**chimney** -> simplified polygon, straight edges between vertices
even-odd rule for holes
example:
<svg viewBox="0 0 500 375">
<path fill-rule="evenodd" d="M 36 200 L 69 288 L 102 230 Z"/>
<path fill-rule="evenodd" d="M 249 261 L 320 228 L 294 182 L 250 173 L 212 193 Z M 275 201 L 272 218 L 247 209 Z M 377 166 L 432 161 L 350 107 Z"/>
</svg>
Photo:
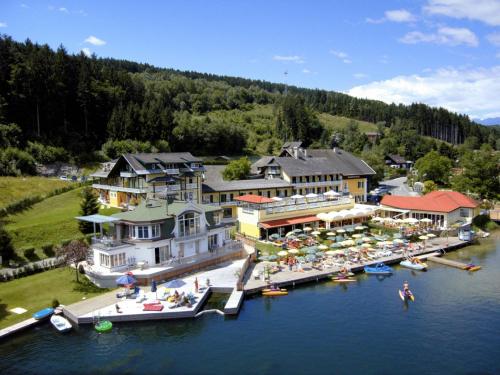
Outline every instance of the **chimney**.
<svg viewBox="0 0 500 375">
<path fill-rule="evenodd" d="M 303 151 L 304 157 L 307 158 L 307 149 L 304 148 Z"/>
<path fill-rule="evenodd" d="M 293 157 L 296 159 L 298 159 L 298 149 L 297 147 L 293 147 Z"/>
</svg>

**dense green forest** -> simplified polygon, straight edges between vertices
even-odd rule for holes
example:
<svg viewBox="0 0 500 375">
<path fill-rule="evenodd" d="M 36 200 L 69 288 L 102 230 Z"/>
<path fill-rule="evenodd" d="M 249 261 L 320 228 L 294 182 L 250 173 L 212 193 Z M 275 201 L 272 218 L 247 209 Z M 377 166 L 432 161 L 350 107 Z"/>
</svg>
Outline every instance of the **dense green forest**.
<svg viewBox="0 0 500 375">
<path fill-rule="evenodd" d="M 28 141 L 63 148 L 71 154 L 83 157 L 90 152 L 99 150 L 106 141 L 130 139 L 155 144 L 161 139 L 160 149 L 188 150 L 200 155 L 213 153 L 242 154 L 255 132 L 252 116 L 248 116 L 243 124 L 234 123 L 223 116 L 211 116 L 213 112 L 230 111 L 249 112 L 260 106 L 273 106 L 272 127 L 266 126 L 256 132 L 267 132 L 266 139 L 276 143 L 286 140 L 302 138 L 307 144 L 329 144 L 332 134 L 316 116 L 322 113 L 381 124 L 386 129 L 396 126 L 423 136 L 429 136 L 454 144 L 463 143 L 467 138 L 474 137 L 479 144 L 489 143 L 495 148 L 499 133 L 498 129 L 485 127 L 474 123 L 467 116 L 455 114 L 441 108 L 432 108 L 423 104 L 403 105 L 388 105 L 379 101 L 359 99 L 335 92 L 288 87 L 288 94 L 284 96 L 285 85 L 255 80 L 165 69 L 128 61 L 68 54 L 62 45 L 55 52 L 46 45 L 35 44 L 28 40 L 21 44 L 4 35 L 0 39 L 0 123 L 18 125 L 22 134 L 18 134 L 19 147 L 24 149 Z M 272 144 L 264 152 L 278 146 Z M 249 151 L 257 151 L 255 144 Z"/>
</svg>

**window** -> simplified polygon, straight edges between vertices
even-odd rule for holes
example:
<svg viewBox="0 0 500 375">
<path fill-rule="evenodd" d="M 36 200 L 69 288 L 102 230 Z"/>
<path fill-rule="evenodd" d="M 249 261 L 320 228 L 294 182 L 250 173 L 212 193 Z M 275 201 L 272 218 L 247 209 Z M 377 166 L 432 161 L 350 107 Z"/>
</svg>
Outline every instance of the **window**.
<svg viewBox="0 0 500 375">
<path fill-rule="evenodd" d="M 469 209 L 467 208 L 460 208 L 460 217 L 468 217 L 469 215 Z"/>
<path fill-rule="evenodd" d="M 149 227 L 147 226 L 135 226 L 135 237 L 139 239 L 145 239 L 149 238 Z"/>
<path fill-rule="evenodd" d="M 213 215 L 214 220 L 214 224 L 217 225 L 221 224 L 220 223 L 220 215 L 217 213 Z"/>
<path fill-rule="evenodd" d="M 222 202 L 222 203 L 226 202 L 226 194 L 221 194 L 220 197 L 220 202 Z"/>
<path fill-rule="evenodd" d="M 229 195 L 229 200 L 232 201 L 234 200 L 234 195 L 235 194 L 231 193 Z"/>
<path fill-rule="evenodd" d="M 178 221 L 179 223 L 179 233 L 180 237 L 192 235 L 200 233 L 200 216 L 198 213 L 190 212 L 191 213 L 186 213 L 180 216 Z"/>
<path fill-rule="evenodd" d="M 358 189 L 363 188 L 364 188 L 364 181 L 358 181 L 357 183 Z"/>
<path fill-rule="evenodd" d="M 231 239 L 231 229 L 225 229 L 225 239 L 227 240 Z"/>
<path fill-rule="evenodd" d="M 223 217 L 226 218 L 232 218 L 232 208 L 224 208 L 223 211 Z"/>
<path fill-rule="evenodd" d="M 126 258 L 125 253 L 121 253 L 117 254 L 109 255 L 101 253 L 100 256 L 100 265 L 104 267 L 117 267 L 121 266 L 126 265 Z"/>
<path fill-rule="evenodd" d="M 214 202 L 214 199 L 212 194 L 210 194 L 209 197 L 209 202 L 212 203 Z"/>
<path fill-rule="evenodd" d="M 208 238 L 208 243 L 209 249 L 213 249 L 218 247 L 218 235 L 216 234 L 214 235 L 210 235 Z"/>
<path fill-rule="evenodd" d="M 155 224 L 151 226 L 151 237 L 154 238 L 160 237 L 160 226 L 159 224 Z"/>
</svg>

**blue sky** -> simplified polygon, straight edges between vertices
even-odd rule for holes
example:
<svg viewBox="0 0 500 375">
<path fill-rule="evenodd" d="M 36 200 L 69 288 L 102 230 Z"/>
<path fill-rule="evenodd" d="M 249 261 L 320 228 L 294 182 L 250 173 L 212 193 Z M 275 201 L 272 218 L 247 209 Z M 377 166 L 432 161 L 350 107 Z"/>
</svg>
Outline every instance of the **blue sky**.
<svg viewBox="0 0 500 375">
<path fill-rule="evenodd" d="M 476 118 L 500 117 L 500 0 L 401 0 L 261 1 L 55 1 L 5 0 L 0 3 L 0 31 L 18 40 L 29 39 L 55 47 L 62 44 L 71 52 L 83 51 L 102 57 L 114 57 L 149 63 L 158 66 L 284 82 L 287 70 L 286 82 L 299 86 L 334 90 L 385 101 L 409 103 L 417 101 L 466 113 Z"/>
</svg>

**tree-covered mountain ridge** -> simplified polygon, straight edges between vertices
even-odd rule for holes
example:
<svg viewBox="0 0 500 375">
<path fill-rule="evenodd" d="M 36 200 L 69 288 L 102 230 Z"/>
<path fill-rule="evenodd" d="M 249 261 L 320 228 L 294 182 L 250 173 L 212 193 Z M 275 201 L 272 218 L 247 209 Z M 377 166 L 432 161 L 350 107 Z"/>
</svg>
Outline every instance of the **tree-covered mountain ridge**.
<svg viewBox="0 0 500 375">
<path fill-rule="evenodd" d="M 417 103 L 412 105 L 388 104 L 379 101 L 355 98 L 342 93 L 324 90 L 303 88 L 265 81 L 156 67 L 131 61 L 69 54 L 62 46 L 56 50 L 30 41 L 18 42 L 4 34 L 0 39 L 0 124 L 18 124 L 22 132 L 21 142 L 33 141 L 63 147 L 74 155 L 99 150 L 106 141 L 131 139 L 156 143 L 161 139 L 160 149 L 189 150 L 196 154 L 241 154 L 242 150 L 265 154 L 275 150 L 280 142 L 294 138 L 306 138 L 309 144 L 325 145 L 330 143 L 338 119 L 339 124 L 347 118 L 367 129 L 373 124 L 372 130 L 382 130 L 394 127 L 459 145 L 471 137 L 481 143 L 495 144 L 500 132 L 497 127 L 487 127 L 473 122 L 468 116 Z M 284 103 L 288 100 L 288 108 L 303 107 L 304 111 L 283 111 Z"/>
</svg>

